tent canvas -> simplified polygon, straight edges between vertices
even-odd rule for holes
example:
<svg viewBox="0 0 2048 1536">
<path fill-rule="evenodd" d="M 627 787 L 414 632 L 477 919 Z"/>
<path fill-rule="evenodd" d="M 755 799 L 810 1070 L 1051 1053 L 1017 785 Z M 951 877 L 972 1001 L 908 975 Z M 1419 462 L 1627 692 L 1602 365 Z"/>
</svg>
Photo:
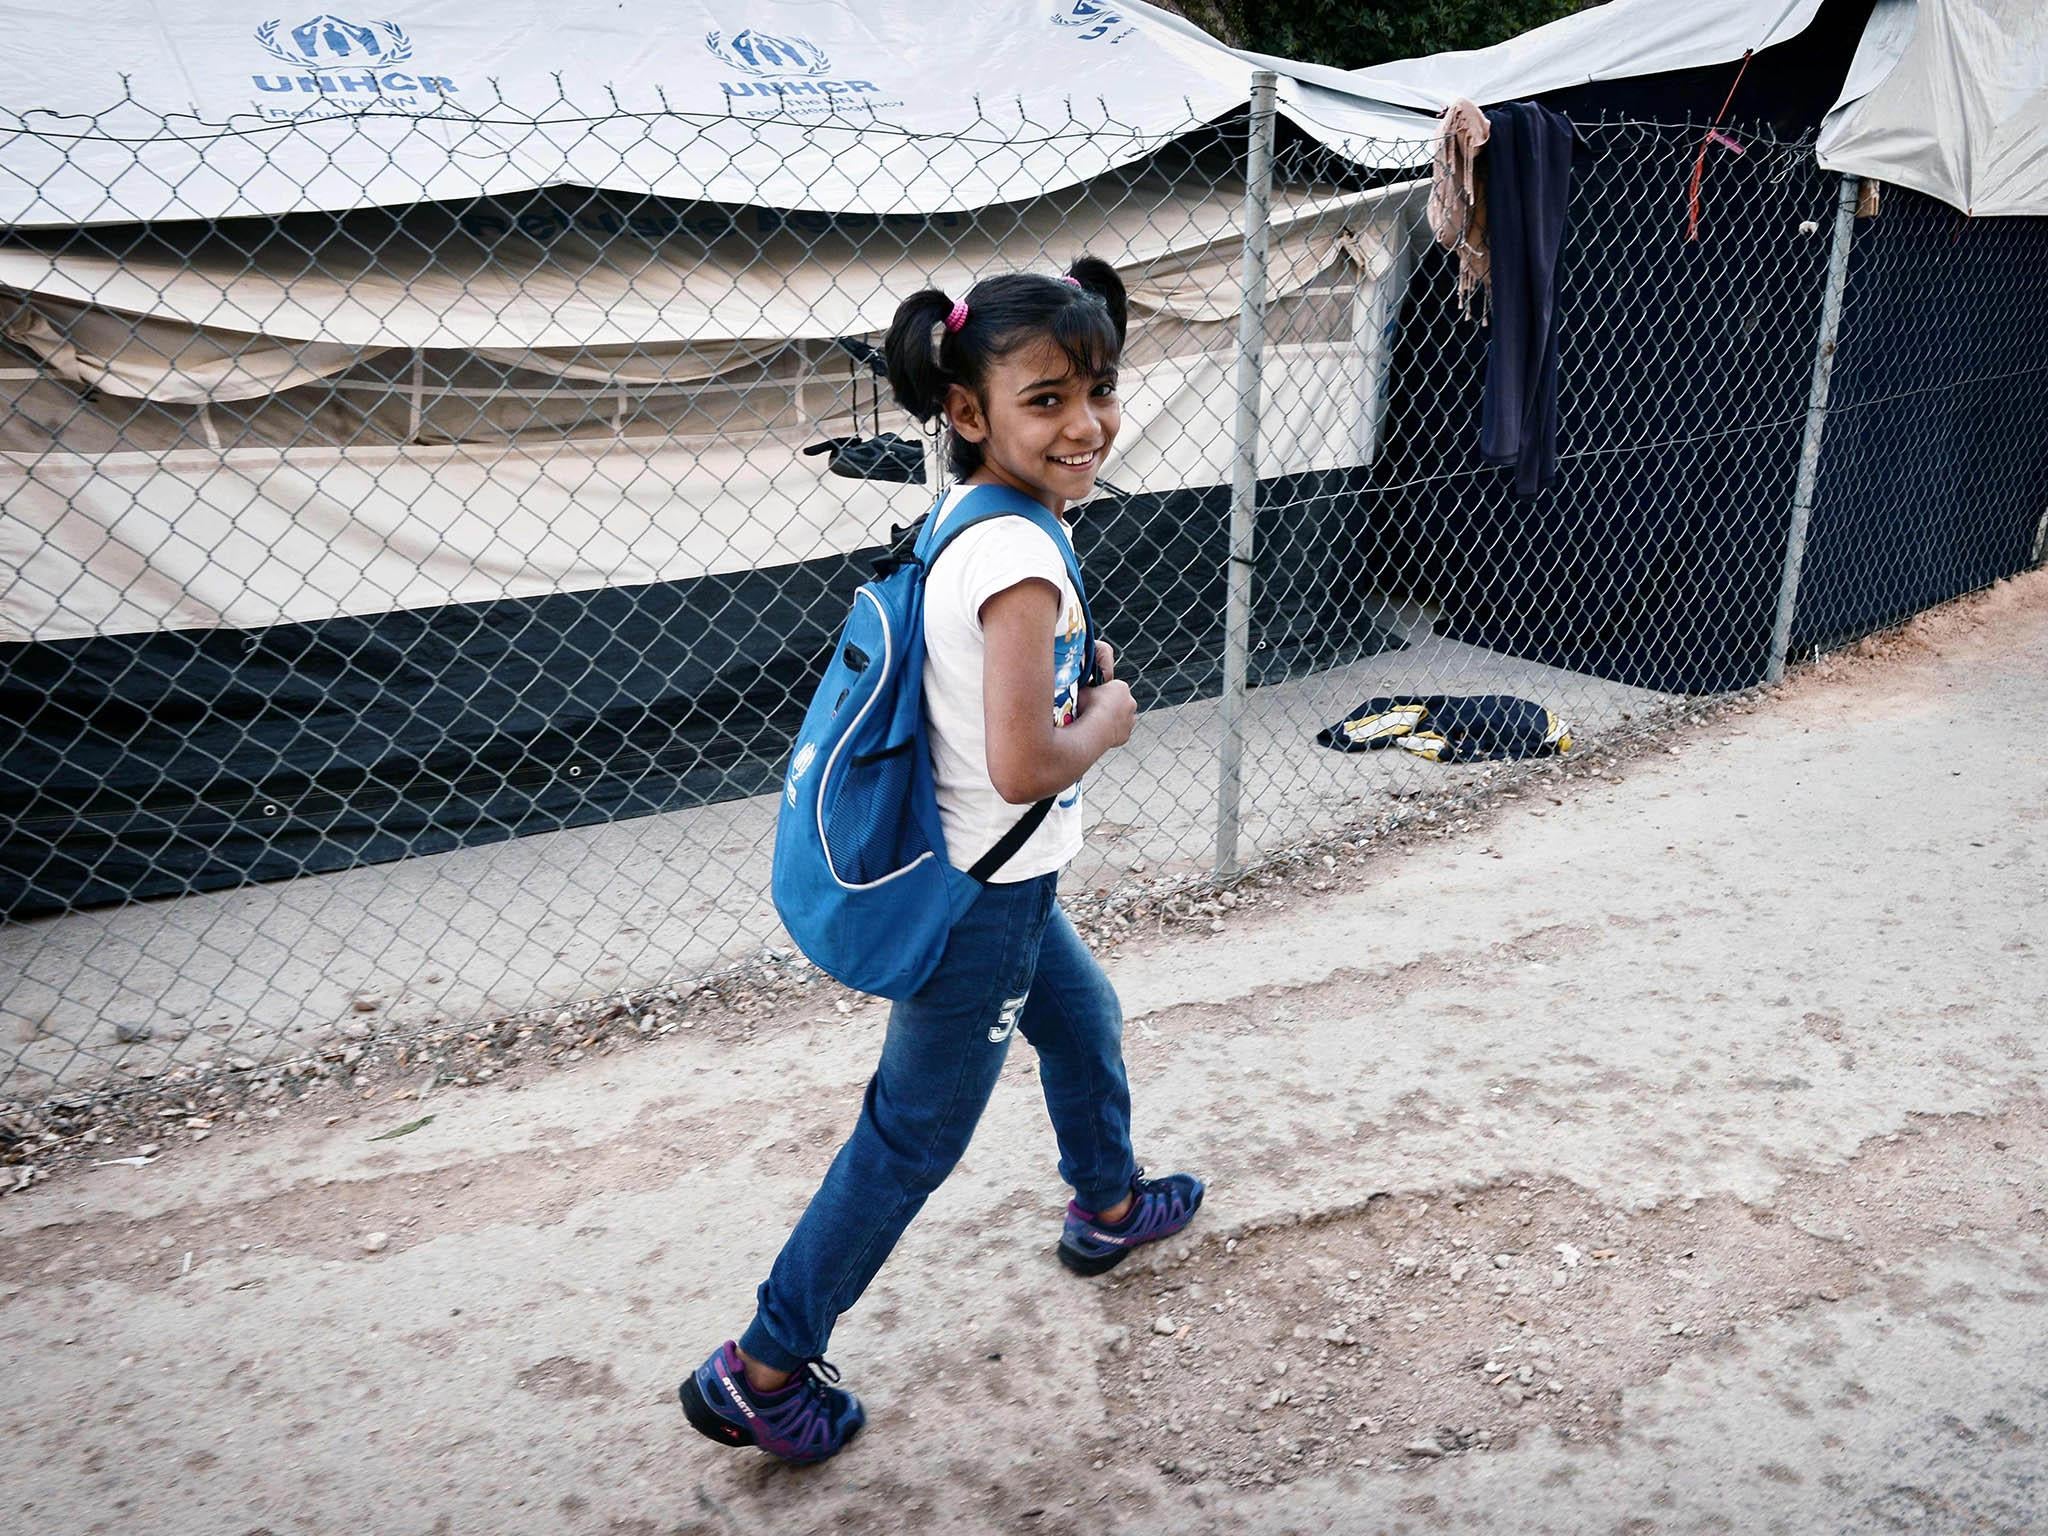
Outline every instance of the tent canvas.
<svg viewBox="0 0 2048 1536">
<path fill-rule="evenodd" d="M 30 730 L 6 766 L 28 809 L 0 860 L 0 894 L 15 913 L 300 873 L 767 789 L 832 625 L 887 529 L 923 509 L 921 487 L 829 477 L 806 445 L 901 420 L 840 340 L 874 342 L 904 290 L 1094 252 L 1118 264 L 1133 297 L 1116 495 L 1084 513 L 1083 547 L 1102 534 L 1104 612 L 1146 632 L 1148 705 L 1216 687 L 1222 540 L 1242 188 L 1182 153 L 1019 205 L 887 219 L 557 192 L 462 205 L 17 235 L 0 245 L 0 275 L 17 302 L 0 327 L 19 352 L 0 422 L 0 555 L 14 572 L 0 599 L 11 650 L 5 682 Z M 1267 485 L 1305 520 L 1339 515 L 1335 488 L 1371 460 L 1388 315 L 1417 225 L 1420 185 L 1281 188 L 1274 201 Z M 1276 571 L 1261 611 L 1266 673 L 1400 643 Z"/>
<path fill-rule="evenodd" d="M 974 209 L 1088 181 L 1245 106 L 1252 64 L 1279 72 L 1282 110 L 1302 132 L 1370 167 L 1422 164 L 1438 113 L 1456 95 L 1491 104 L 1584 84 L 1698 68 L 1781 45 L 1811 24 L 1822 0 L 1609 0 L 1494 46 L 1345 71 L 1239 52 L 1144 0 L 996 0 L 946 13 L 880 2 L 816 7 L 787 0 L 703 0 L 683 9 L 639 4 L 566 20 L 561 5 L 513 0 L 480 11 L 460 0 L 416 0 L 401 22 L 196 9 L 155 0 L 117 0 L 68 15 L 62 28 L 20 28 L 0 66 L 11 174 L 0 186 L 0 224 L 24 227 L 349 209 L 573 185 L 684 199 L 875 214 Z M 1822 151 L 1825 165 L 1898 183 L 1984 213 L 2048 213 L 2048 170 L 2026 150 L 2048 121 L 2041 11 L 2031 0 L 1898 0 L 1881 8 L 1854 93 L 1844 92 Z"/>
<path fill-rule="evenodd" d="M 200 225 L 184 242 L 160 229 L 110 247 L 106 237 L 0 244 L 0 279 L 19 305 L 0 330 L 43 364 L 10 384 L 16 408 L 0 422 L 0 552 L 15 574 L 0 593 L 0 635 L 30 641 L 223 623 L 237 627 L 703 576 L 850 552 L 904 513 L 902 488 L 825 478 L 803 446 L 854 429 L 880 387 L 852 376 L 831 337 L 878 338 L 900 295 L 931 280 L 961 288 L 979 271 L 1044 267 L 1050 252 L 1092 250 L 1118 264 L 1130 286 L 1134 325 L 1123 383 L 1127 427 L 1114 478 L 1122 490 L 1166 492 L 1229 480 L 1228 359 L 1236 310 L 1237 185 L 1197 188 L 1123 175 L 1033 203 L 892 227 L 800 229 L 778 214 L 764 236 L 748 210 L 685 208 L 679 233 L 649 241 L 596 216 L 424 208 L 265 231 Z M 1293 191 L 1277 198 L 1269 285 L 1282 350 L 1263 461 L 1268 476 L 1364 465 L 1370 458 L 1384 326 L 1374 295 L 1405 254 L 1418 207 L 1414 183 L 1363 192 Z M 163 436 L 180 410 L 219 441 Z M 95 429 L 111 417 L 127 427 L 110 445 Z"/>
</svg>

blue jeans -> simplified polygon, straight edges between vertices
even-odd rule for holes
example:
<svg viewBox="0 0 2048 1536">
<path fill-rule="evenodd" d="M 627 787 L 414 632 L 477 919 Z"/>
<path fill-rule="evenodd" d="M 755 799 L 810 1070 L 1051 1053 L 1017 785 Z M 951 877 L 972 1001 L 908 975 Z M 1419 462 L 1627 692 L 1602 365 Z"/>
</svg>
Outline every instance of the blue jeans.
<svg viewBox="0 0 2048 1536">
<path fill-rule="evenodd" d="M 1041 1084 L 1059 1145 L 1059 1173 L 1087 1211 L 1114 1205 L 1128 1194 L 1136 1171 L 1129 1135 L 1129 1092 L 1121 1051 L 1122 1015 L 1114 990 L 1056 902 L 1056 873 L 1012 883 L 988 885 L 953 929 L 936 972 L 917 994 L 893 1006 L 878 1067 L 867 1087 L 860 1118 L 758 1291 L 758 1313 L 738 1343 L 747 1355 L 774 1369 L 791 1371 L 824 1354 L 833 1324 L 861 1296 L 909 1223 L 962 1156 L 1005 1063 L 1012 1033 L 1020 1031 L 1039 1053 Z"/>
</svg>

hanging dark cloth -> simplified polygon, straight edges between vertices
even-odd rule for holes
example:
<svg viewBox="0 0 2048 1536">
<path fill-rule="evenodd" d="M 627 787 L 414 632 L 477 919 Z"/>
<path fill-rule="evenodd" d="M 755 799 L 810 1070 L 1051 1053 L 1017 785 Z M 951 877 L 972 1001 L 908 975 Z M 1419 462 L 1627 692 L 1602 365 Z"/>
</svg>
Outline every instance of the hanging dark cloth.
<svg viewBox="0 0 2048 1536">
<path fill-rule="evenodd" d="M 1486 220 L 1491 253 L 1491 324 L 1481 416 L 1481 457 L 1488 463 L 1514 467 L 1514 493 L 1531 498 L 1552 484 L 1556 478 L 1559 350 L 1558 267 L 1567 217 L 1574 132 L 1567 118 L 1533 102 L 1515 102 L 1486 111 L 1490 132 L 1486 148 Z"/>
</svg>

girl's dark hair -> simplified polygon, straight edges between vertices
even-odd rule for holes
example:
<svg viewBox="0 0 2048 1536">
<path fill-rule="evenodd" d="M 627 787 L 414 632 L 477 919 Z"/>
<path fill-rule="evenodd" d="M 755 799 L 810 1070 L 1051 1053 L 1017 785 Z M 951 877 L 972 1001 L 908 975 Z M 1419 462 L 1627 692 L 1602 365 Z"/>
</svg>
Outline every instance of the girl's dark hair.
<svg viewBox="0 0 2048 1536">
<path fill-rule="evenodd" d="M 1050 338 L 1067 356 L 1077 374 L 1095 379 L 1115 368 L 1128 329 L 1125 286 L 1109 263 L 1084 255 L 1068 270 L 1073 283 L 1043 274 L 1017 273 L 984 278 L 967 292 L 967 320 L 958 332 L 943 329 L 956 301 L 938 289 L 925 289 L 906 298 L 898 307 L 884 343 L 887 376 L 897 401 L 920 423 L 942 416 L 949 384 L 963 384 L 986 404 L 984 386 L 991 364 L 1036 337 Z M 947 432 L 948 457 L 956 479 L 971 474 L 982 465 L 981 446 Z"/>
</svg>

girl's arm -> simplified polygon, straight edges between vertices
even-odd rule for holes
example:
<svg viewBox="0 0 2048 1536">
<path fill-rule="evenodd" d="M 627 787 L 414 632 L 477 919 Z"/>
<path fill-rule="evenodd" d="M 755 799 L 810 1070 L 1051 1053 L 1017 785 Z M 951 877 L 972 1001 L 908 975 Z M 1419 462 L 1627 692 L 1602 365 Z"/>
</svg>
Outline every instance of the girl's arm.
<svg viewBox="0 0 2048 1536">
<path fill-rule="evenodd" d="M 986 746 L 991 782 L 1006 802 L 1024 806 L 1066 790 L 1108 751 L 1130 740 L 1137 706 L 1128 685 L 1116 680 L 1079 691 L 1075 718 L 1065 727 L 1053 726 L 1054 667 L 1052 643 L 1059 617 L 1060 595 L 1050 582 L 1031 577 L 992 596 L 980 610 L 985 643 L 984 688 Z"/>
</svg>

